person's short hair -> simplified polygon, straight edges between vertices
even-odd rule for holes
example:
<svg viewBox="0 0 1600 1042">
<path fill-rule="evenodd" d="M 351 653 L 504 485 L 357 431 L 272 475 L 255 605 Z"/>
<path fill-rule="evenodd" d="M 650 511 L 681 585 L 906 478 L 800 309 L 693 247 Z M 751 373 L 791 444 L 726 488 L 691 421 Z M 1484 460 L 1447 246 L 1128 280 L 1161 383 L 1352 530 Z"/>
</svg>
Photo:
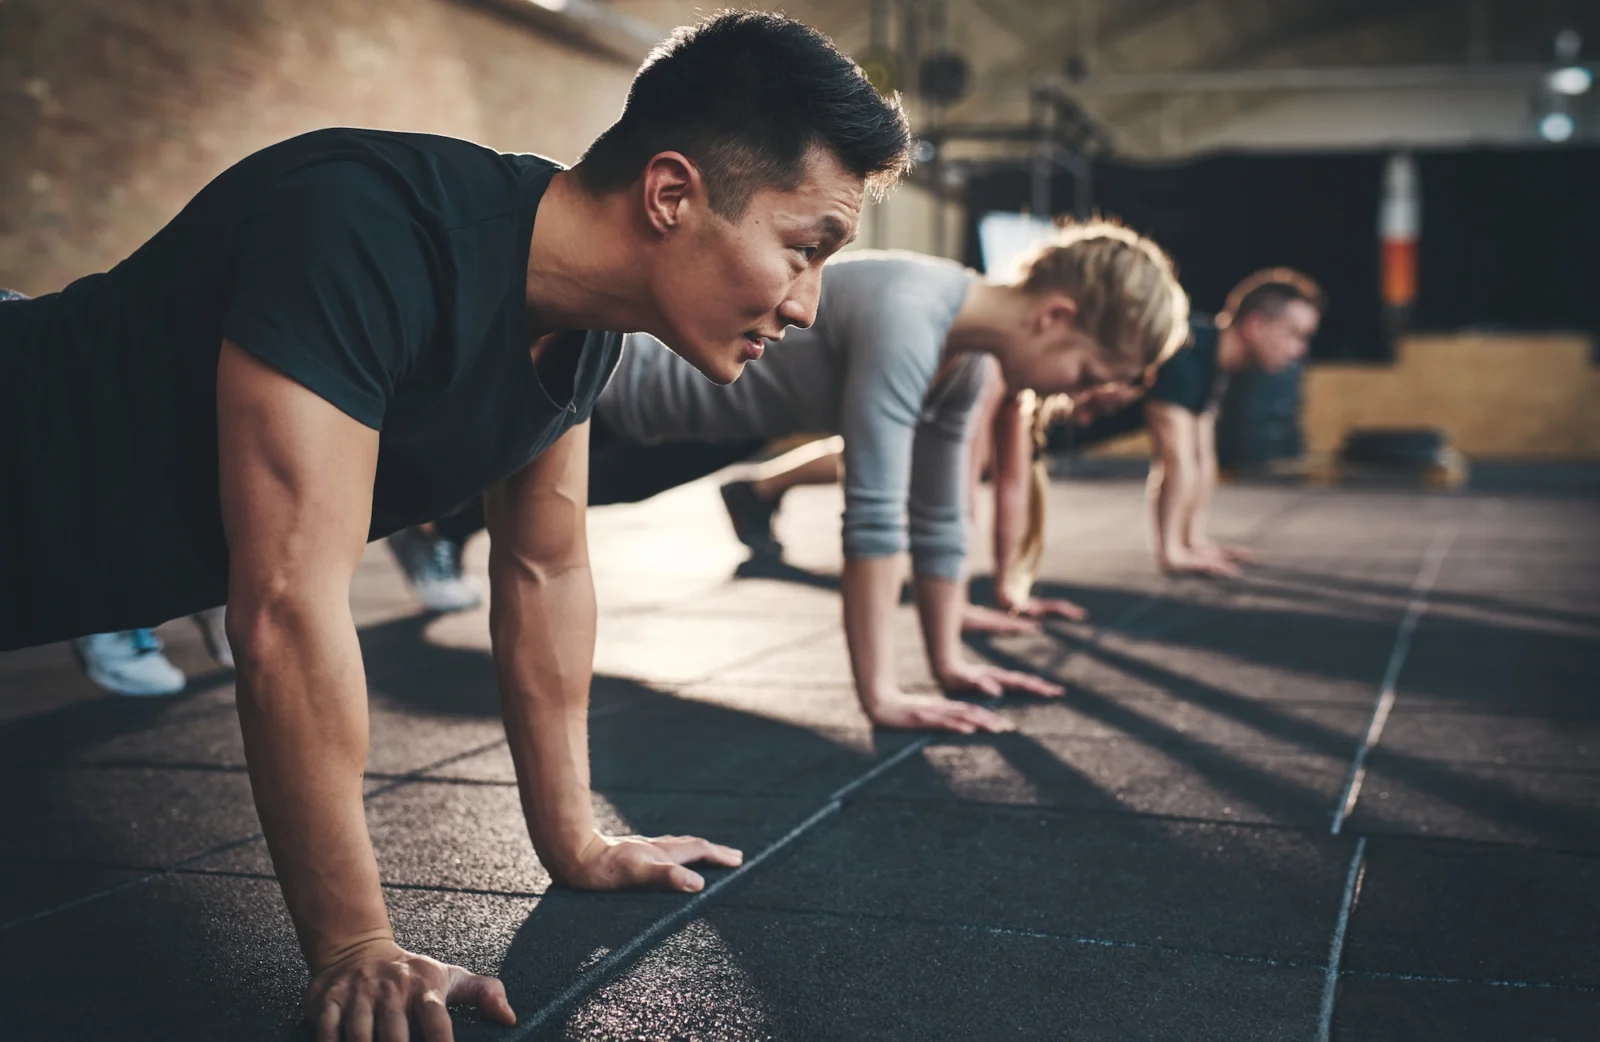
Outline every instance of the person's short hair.
<svg viewBox="0 0 1600 1042">
<path fill-rule="evenodd" d="M 1145 366 L 1160 365 L 1188 340 L 1189 298 L 1178 281 L 1172 259 L 1151 240 L 1112 220 L 1064 221 L 1052 238 L 1022 260 L 1016 285 L 1029 293 L 1058 292 L 1068 295 L 1077 303 L 1079 324 L 1104 347 L 1120 354 L 1135 353 Z"/>
<path fill-rule="evenodd" d="M 1257 271 L 1237 284 L 1229 294 L 1222 311 L 1218 316 L 1218 324 L 1224 326 L 1234 324 L 1253 314 L 1259 313 L 1269 317 L 1277 317 L 1291 302 L 1304 301 L 1320 314 L 1326 310 L 1326 298 L 1321 288 L 1311 277 L 1293 269 L 1279 267 Z"/>
<path fill-rule="evenodd" d="M 636 179 L 653 156 L 665 151 L 680 151 L 701 169 L 712 209 L 730 220 L 739 217 L 754 192 L 764 188 L 792 189 L 800 183 L 810 150 L 824 147 L 875 193 L 899 180 L 911 165 L 911 132 L 898 97 L 880 97 L 859 67 L 823 34 L 793 19 L 766 12 L 732 10 L 680 29 L 651 52 L 633 80 L 622 116 L 591 145 L 574 170 L 591 191 L 602 192 L 624 188 Z"/>
</svg>

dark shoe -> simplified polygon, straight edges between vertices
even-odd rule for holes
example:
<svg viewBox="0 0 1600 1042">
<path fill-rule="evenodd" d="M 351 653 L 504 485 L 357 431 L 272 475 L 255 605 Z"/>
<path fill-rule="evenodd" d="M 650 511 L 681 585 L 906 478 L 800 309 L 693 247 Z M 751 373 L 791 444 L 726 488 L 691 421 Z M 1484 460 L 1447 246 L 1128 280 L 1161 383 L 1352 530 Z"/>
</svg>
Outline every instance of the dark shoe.
<svg viewBox="0 0 1600 1042">
<path fill-rule="evenodd" d="M 720 491 L 736 536 L 739 541 L 751 549 L 756 556 L 780 558 L 783 548 L 772 533 L 772 520 L 778 508 L 778 502 L 768 503 L 756 495 L 752 482 L 740 481 L 723 485 Z"/>
</svg>

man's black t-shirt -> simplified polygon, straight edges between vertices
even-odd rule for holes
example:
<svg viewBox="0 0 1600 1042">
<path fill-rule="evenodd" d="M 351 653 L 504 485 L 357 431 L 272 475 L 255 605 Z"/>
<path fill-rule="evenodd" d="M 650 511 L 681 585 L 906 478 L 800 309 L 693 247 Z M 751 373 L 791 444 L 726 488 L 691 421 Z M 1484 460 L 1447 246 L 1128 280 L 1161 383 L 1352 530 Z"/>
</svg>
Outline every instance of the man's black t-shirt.
<svg viewBox="0 0 1600 1042">
<path fill-rule="evenodd" d="M 227 559 L 218 495 L 216 373 L 221 341 L 226 337 L 381 434 L 370 538 L 436 518 L 518 469 L 587 417 L 619 354 L 619 335 L 576 331 L 540 376 L 530 359 L 525 298 L 527 260 L 536 208 L 558 165 L 537 156 L 501 154 L 448 137 L 330 129 L 297 137 L 250 156 L 214 180 L 166 227 L 119 266 L 36 300 L 0 304 L 0 649 L 158 622 L 226 601 Z"/>
<path fill-rule="evenodd" d="M 1098 418 L 1081 427 L 1068 422 L 1055 424 L 1050 430 L 1047 451 L 1066 452 L 1082 450 L 1143 429 L 1146 423 L 1145 406 L 1150 401 L 1164 401 L 1200 416 L 1211 409 L 1220 398 L 1225 380 L 1217 361 L 1219 332 L 1213 320 L 1204 316 L 1193 316 L 1190 321 L 1191 335 L 1189 342 L 1158 369 L 1154 383 L 1142 398 L 1115 412 Z"/>
</svg>

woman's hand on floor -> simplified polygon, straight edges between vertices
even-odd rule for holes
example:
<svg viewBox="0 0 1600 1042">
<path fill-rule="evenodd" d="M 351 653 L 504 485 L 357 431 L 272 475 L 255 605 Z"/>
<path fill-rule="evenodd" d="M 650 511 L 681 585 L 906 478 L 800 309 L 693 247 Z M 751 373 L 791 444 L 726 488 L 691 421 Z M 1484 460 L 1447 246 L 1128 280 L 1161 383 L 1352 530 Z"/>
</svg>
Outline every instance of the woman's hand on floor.
<svg viewBox="0 0 1600 1042">
<path fill-rule="evenodd" d="M 1006 605 L 1007 610 L 1014 615 L 1033 620 L 1056 617 L 1074 621 L 1085 621 L 1088 617 L 1088 610 L 1079 605 L 1066 599 L 1030 597 L 1024 602 L 1015 606 Z"/>
<path fill-rule="evenodd" d="M 1065 692 L 1061 685 L 1027 673 L 1006 669 L 983 663 L 959 662 L 942 669 L 937 679 L 940 685 L 947 693 L 975 693 L 998 698 L 1011 690 L 1041 697 L 1058 697 Z"/>
<path fill-rule="evenodd" d="M 1035 634 L 1041 632 L 1042 627 L 1035 619 L 1023 617 L 1004 611 L 979 605 L 968 604 L 963 611 L 962 631 L 968 633 L 983 633 L 995 635 Z"/>
<path fill-rule="evenodd" d="M 943 731 L 967 734 L 980 732 L 998 733 L 1015 731 L 1015 724 L 1001 715 L 981 706 L 936 695 L 909 694 L 896 691 L 879 697 L 863 707 L 870 719 L 879 727 L 901 730 Z"/>
</svg>

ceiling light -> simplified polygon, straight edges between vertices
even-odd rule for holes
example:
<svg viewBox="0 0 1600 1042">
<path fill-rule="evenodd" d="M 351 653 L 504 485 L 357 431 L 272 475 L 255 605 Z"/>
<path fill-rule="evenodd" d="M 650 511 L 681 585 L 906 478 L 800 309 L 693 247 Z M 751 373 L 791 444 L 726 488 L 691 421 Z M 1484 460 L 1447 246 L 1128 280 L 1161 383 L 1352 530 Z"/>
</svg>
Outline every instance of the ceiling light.
<svg viewBox="0 0 1600 1042">
<path fill-rule="evenodd" d="M 1552 71 L 1547 78 L 1547 84 L 1552 91 L 1562 95 L 1575 97 L 1586 93 L 1592 85 L 1593 77 L 1589 69 L 1582 66 L 1569 66 Z"/>
<path fill-rule="evenodd" d="M 1571 138 L 1575 129 L 1575 124 L 1571 116 L 1563 112 L 1551 112 L 1542 117 L 1539 123 L 1539 133 L 1545 139 L 1552 142 L 1564 142 Z"/>
</svg>

